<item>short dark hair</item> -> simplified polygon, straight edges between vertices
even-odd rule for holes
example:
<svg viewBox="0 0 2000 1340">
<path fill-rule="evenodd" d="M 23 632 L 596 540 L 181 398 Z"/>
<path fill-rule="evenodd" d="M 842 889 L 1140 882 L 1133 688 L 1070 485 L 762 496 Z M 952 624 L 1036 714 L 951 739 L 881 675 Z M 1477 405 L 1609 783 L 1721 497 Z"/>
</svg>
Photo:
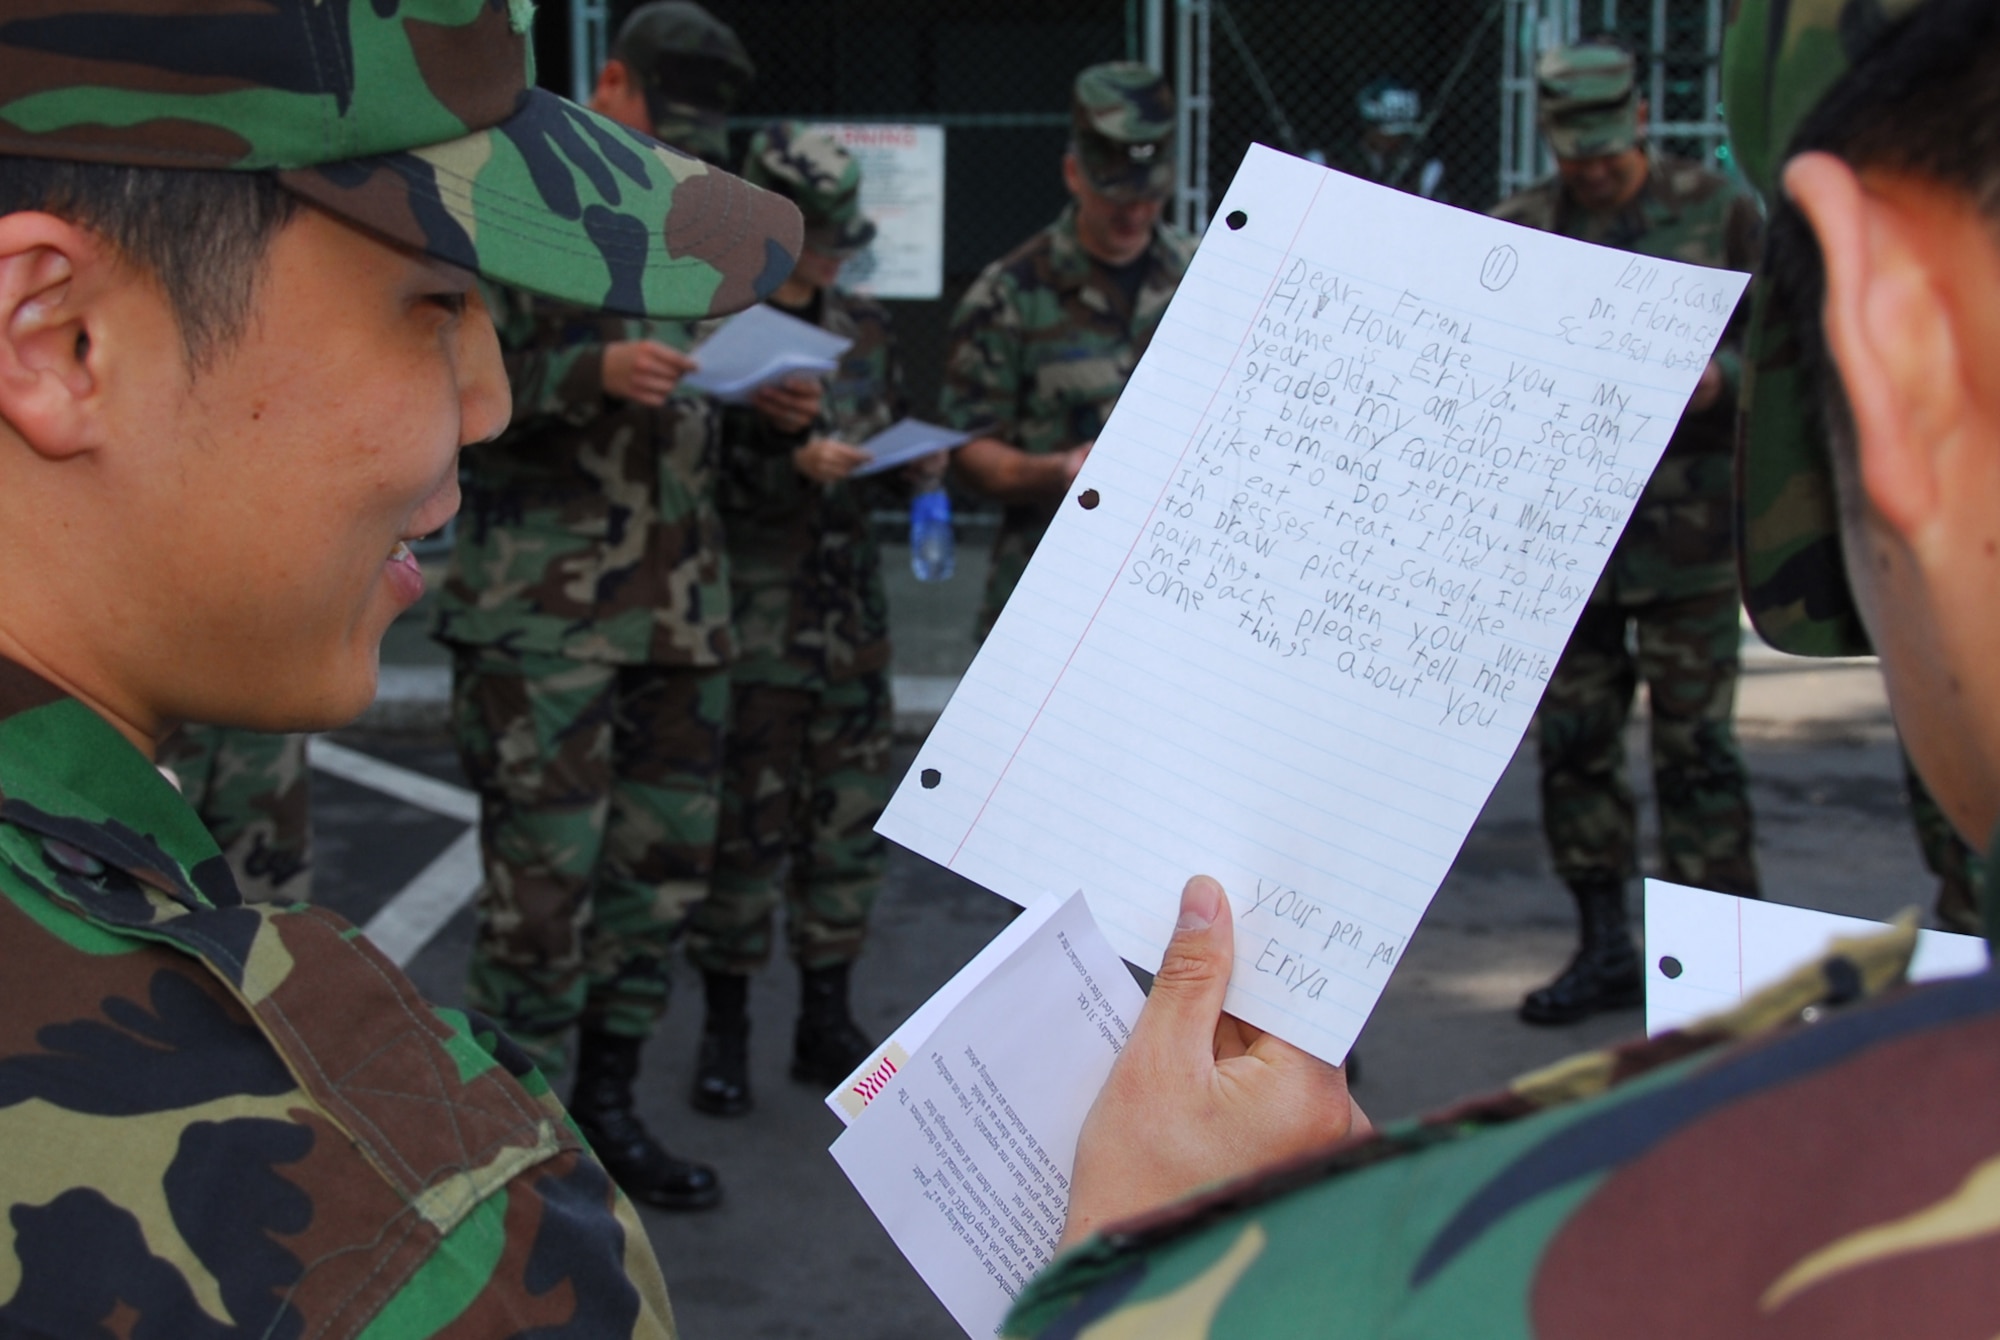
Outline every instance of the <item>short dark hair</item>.
<svg viewBox="0 0 2000 1340">
<path fill-rule="evenodd" d="M 1888 170 L 1920 177 L 1963 194 L 1988 221 L 2000 226 L 2000 7 L 1988 0 L 1926 0 L 1834 85 L 1800 126 L 1785 157 L 1816 150 L 1834 154 L 1856 170 Z M 1851 478 L 1855 441 L 1850 405 L 1827 347 L 1822 322 L 1826 272 L 1817 239 L 1801 211 L 1780 191 L 1773 204 L 1765 257 L 1773 303 L 1792 327 L 1809 410 L 1832 451 L 1837 469 Z"/>
<path fill-rule="evenodd" d="M 300 206 L 270 173 L 165 169 L 0 155 L 0 214 L 27 211 L 47 212 L 101 235 L 126 261 L 159 283 L 176 317 L 190 372 L 198 372 L 245 333 L 251 306 L 271 242 Z"/>
</svg>

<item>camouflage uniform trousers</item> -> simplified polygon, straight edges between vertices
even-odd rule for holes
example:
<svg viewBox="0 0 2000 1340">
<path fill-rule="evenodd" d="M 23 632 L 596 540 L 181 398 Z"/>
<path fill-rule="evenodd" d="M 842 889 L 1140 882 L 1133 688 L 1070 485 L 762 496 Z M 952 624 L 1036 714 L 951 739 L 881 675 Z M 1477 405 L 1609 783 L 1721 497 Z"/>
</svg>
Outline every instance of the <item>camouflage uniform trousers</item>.
<svg viewBox="0 0 2000 1340">
<path fill-rule="evenodd" d="M 1968 845 L 1936 803 L 1905 752 L 1903 762 L 1914 824 L 1926 868 L 1940 881 L 1936 915 L 1942 928 L 1965 934 L 1984 935 L 1984 923 L 1976 890 L 1984 887 L 1984 861 Z"/>
<path fill-rule="evenodd" d="M 616 665 L 482 647 L 455 647 L 453 717 L 462 762 L 481 798 L 480 838 L 485 875 L 467 993 L 472 1005 L 497 1020 L 551 1075 L 563 1069 L 568 1031 L 578 1024 L 624 1037 L 648 1037 L 668 1003 L 668 959 L 692 906 L 705 895 L 713 861 L 721 761 L 729 701 L 727 669 Z"/>
<path fill-rule="evenodd" d="M 886 867 L 887 842 L 872 831 L 888 800 L 891 711 L 889 676 L 878 670 L 815 689 L 755 683 L 736 685 L 734 719 L 728 749 L 716 870 L 710 896 L 693 912 L 688 947 L 690 961 L 705 972 L 748 976 L 770 957 L 773 911 L 784 902 L 790 952 L 803 968 L 818 969 L 856 960 Z"/>
<path fill-rule="evenodd" d="M 266 734 L 230 728 L 190 725 L 179 728 L 159 747 L 158 762 L 173 774 L 183 795 L 223 851 L 244 900 L 255 903 L 308 902 L 311 894 L 310 784 L 306 736 Z"/>
<path fill-rule="evenodd" d="M 1638 681 L 1648 685 L 1653 765 L 1665 877 L 1679 883 L 1746 896 L 1759 894 L 1746 768 L 1733 731 L 1734 696 L 1740 665 L 1740 630 L 1734 589 L 1636 605 L 1594 598 L 1586 607 L 1543 697 L 1538 716 L 1543 824 L 1557 873 L 1567 882 L 1629 879 L 1638 872 L 1636 807 L 1627 778 L 1623 736 Z M 1627 648 L 1627 620 L 1636 625 L 1636 653 Z"/>
</svg>

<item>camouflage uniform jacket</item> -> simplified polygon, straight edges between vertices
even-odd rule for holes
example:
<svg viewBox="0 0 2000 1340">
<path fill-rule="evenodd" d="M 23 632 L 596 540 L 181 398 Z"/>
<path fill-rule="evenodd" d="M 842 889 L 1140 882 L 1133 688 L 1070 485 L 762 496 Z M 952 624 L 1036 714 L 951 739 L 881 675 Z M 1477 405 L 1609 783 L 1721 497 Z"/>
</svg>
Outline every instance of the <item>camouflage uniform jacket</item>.
<svg viewBox="0 0 2000 1340">
<path fill-rule="evenodd" d="M 488 286 L 515 400 L 512 425 L 497 441 L 463 453 L 464 506 L 433 632 L 441 641 L 617 664 L 718 666 L 735 654 L 728 616 L 726 557 L 714 494 L 720 447 L 719 410 L 703 396 L 677 395 L 658 411 L 606 396 L 601 378 L 605 344 L 647 337 L 684 349 L 693 341 L 689 325 L 627 319 Z"/>
<path fill-rule="evenodd" d="M 722 506 L 727 528 L 733 613 L 741 658 L 733 669 L 734 680 L 810 689 L 886 668 L 890 657 L 887 602 L 878 550 L 869 527 L 868 506 L 893 495 L 894 485 L 880 477 L 822 486 L 804 477 L 791 463 L 798 436 L 777 434 L 753 414 L 733 410 L 726 415 Z M 822 290 L 820 326 L 854 341 L 827 383 L 819 433 L 857 445 L 906 414 L 902 366 L 888 312 L 878 302 L 830 289 Z"/>
<path fill-rule="evenodd" d="M 1743 313 L 1737 312 L 1716 355 L 1724 375 L 1724 393 L 1710 409 L 1686 414 L 1675 430 L 1592 599 L 1608 599 L 1614 590 L 1625 604 L 1676 599 L 1734 588 L 1733 449 Z M 1612 217 L 1588 215 L 1568 204 L 1558 179 L 1552 178 L 1507 198 L 1491 211 L 1495 217 L 1626 251 L 1748 272 L 1761 256 L 1761 215 L 1751 195 L 1729 179 L 1683 160 L 1655 156 L 1640 196 Z M 1646 302 L 1647 294 L 1631 294 L 1633 329 L 1644 332 L 1646 321 L 1672 317 L 1664 301 Z"/>
<path fill-rule="evenodd" d="M 1996 1315 L 1994 1171 L 2000 1160 L 2000 971 L 1907 989 L 1896 987 L 1916 939 L 1913 918 L 1899 931 L 1847 943 L 1729 1013 L 1650 1040 L 1583 1056 L 1522 1079 L 1508 1090 L 1127 1223 L 1066 1253 L 1022 1292 L 1003 1332 L 1010 1337 L 1357 1338 L 1601 1340 L 1605 1337 L 1988 1335 Z"/>
<path fill-rule="evenodd" d="M 42 1336 L 305 1337 L 564 1334 L 672 1336 L 673 1316 L 642 1226 L 520 1051 L 475 1017 L 429 1006 L 404 976 L 337 915 L 305 905 L 245 906 L 202 823 L 146 759 L 98 716 L 27 671 L 0 660 L 0 1150 L 0 1334 Z"/>
<path fill-rule="evenodd" d="M 1132 308 L 1107 273 L 1080 247 L 1072 205 L 1055 223 L 985 269 L 963 296 L 951 323 L 940 410 L 946 424 L 977 436 L 991 436 L 1035 455 L 1056 452 L 1097 438 L 1194 255 L 1195 239 L 1163 224 L 1157 228 L 1148 254 L 1151 262 Z M 989 623 L 1010 592 L 1053 516 L 1055 502 L 1008 505 L 996 541 L 984 623 Z"/>
</svg>

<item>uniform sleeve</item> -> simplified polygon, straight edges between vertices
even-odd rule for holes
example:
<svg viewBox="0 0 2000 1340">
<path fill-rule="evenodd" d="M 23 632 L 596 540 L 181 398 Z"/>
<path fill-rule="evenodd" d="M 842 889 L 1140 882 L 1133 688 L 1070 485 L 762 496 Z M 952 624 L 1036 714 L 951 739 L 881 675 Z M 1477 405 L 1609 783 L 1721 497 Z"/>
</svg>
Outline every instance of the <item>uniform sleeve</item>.
<svg viewBox="0 0 2000 1340">
<path fill-rule="evenodd" d="M 870 359 L 872 388 L 851 410 L 840 415 L 833 426 L 834 436 L 856 445 L 909 415 L 910 411 L 899 341 L 887 311 L 878 307 L 871 310 L 864 325 Z M 902 469 L 892 469 L 853 483 L 865 506 L 897 507 L 907 500 L 909 491 Z"/>
<path fill-rule="evenodd" d="M 515 1176 L 443 1236 L 431 1257 L 375 1318 L 370 1334 L 431 1335 L 427 1322 L 440 1317 L 479 1317 L 483 1334 L 512 1335 L 566 1327 L 573 1334 L 672 1340 L 677 1333 L 667 1289 L 641 1218 L 585 1146 Z M 575 1126 L 528 1055 L 481 1014 L 438 1009 L 434 1012 L 454 1031 L 453 1047 L 476 1047 L 513 1076 L 542 1109 L 575 1132 Z"/>
<path fill-rule="evenodd" d="M 1018 445 L 1019 401 L 1022 355 L 1019 314 L 1012 287 L 1004 272 L 996 267 L 987 269 L 967 292 L 953 317 L 948 335 L 945 368 L 939 403 L 944 424 L 976 436 L 988 436 Z"/>
<path fill-rule="evenodd" d="M 571 339 L 562 313 L 553 306 L 515 290 L 483 285 L 496 327 L 513 398 L 513 427 L 517 429 L 539 420 L 555 419 L 581 427 L 610 409 L 603 388 L 603 357 L 607 322 L 578 311 L 576 323 L 587 322 L 592 328 L 585 339 Z"/>
</svg>

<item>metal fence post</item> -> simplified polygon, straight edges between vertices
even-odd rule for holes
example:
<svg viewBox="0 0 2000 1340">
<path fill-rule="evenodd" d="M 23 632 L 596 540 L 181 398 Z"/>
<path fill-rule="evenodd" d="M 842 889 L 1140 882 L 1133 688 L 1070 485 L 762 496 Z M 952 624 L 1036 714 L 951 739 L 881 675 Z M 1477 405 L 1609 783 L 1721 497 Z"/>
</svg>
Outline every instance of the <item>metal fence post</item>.
<svg viewBox="0 0 2000 1340">
<path fill-rule="evenodd" d="M 572 97 L 580 103 L 588 100 L 594 88 L 597 75 L 608 55 L 609 41 L 609 0 L 570 0 L 571 32 L 571 77 Z"/>
<path fill-rule="evenodd" d="M 1176 0 L 1176 8 L 1177 180 L 1172 214 L 1177 225 L 1197 235 L 1206 229 L 1209 204 L 1210 44 L 1210 0 Z"/>
</svg>

